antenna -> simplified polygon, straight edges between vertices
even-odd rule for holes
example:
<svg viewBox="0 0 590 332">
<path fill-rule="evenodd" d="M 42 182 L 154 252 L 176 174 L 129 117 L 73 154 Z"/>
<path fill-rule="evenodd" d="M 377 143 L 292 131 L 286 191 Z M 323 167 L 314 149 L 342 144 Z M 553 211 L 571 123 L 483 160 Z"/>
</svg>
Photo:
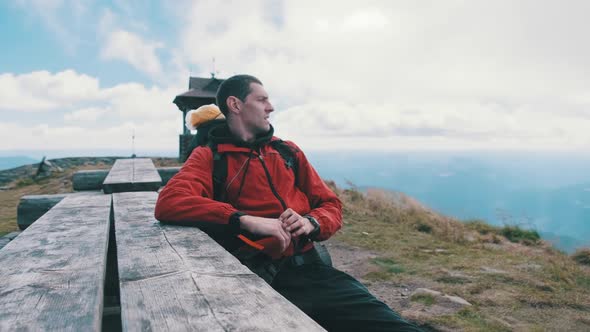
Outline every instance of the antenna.
<svg viewBox="0 0 590 332">
<path fill-rule="evenodd" d="M 135 128 L 133 128 L 132 131 L 132 158 L 135 158 L 136 157 L 135 150 Z"/>
<path fill-rule="evenodd" d="M 216 69 L 215 64 L 215 57 L 213 57 L 212 60 L 212 66 L 213 68 L 211 74 L 211 78 L 214 79 L 215 79 L 215 75 L 219 73 Z"/>
</svg>

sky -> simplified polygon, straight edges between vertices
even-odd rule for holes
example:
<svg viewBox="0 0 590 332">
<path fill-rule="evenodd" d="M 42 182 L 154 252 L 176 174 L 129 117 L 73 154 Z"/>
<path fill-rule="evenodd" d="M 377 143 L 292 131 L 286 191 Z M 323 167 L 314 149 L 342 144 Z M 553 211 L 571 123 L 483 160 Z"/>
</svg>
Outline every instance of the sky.
<svg viewBox="0 0 590 332">
<path fill-rule="evenodd" d="M 172 102 L 175 96 L 188 90 L 188 76 L 226 78 L 237 73 L 251 74 L 261 79 L 276 110 L 270 115 L 277 135 L 310 150 L 368 149 L 373 150 L 565 150 L 590 152 L 590 82 L 589 1 L 504 1 L 434 1 L 352 1 L 262 0 L 240 1 L 6 0 L 0 4 L 0 151 L 131 149 L 133 132 L 137 149 L 177 152 L 183 115 Z"/>
</svg>

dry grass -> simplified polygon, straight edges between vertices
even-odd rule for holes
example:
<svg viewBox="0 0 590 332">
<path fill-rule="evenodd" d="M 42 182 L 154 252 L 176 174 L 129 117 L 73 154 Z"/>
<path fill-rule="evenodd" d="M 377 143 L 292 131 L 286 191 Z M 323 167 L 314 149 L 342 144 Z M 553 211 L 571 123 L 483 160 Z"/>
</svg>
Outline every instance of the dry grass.
<svg viewBox="0 0 590 332">
<path fill-rule="evenodd" d="M 585 265 L 589 265 L 590 267 L 590 248 L 583 248 L 578 250 L 573 254 L 572 255 L 572 259 L 580 264 Z"/>
<path fill-rule="evenodd" d="M 418 285 L 461 297 L 475 305 L 469 309 L 463 310 L 454 315 L 427 318 L 423 323 L 453 329 L 472 331 L 543 330 L 590 330 L 589 320 L 580 318 L 590 316 L 590 271 L 576 263 L 573 259 L 538 240 L 526 230 L 491 226 L 482 221 L 473 221 L 466 224 L 437 214 L 404 194 L 370 190 L 366 194 L 354 189 L 336 190 L 344 204 L 344 226 L 337 238 L 347 243 L 380 252 L 381 256 L 372 263 L 380 268 L 365 276 L 368 280 L 387 280 L 401 284 Z M 586 258 L 587 253 L 579 256 Z"/>
<path fill-rule="evenodd" d="M 51 176 L 40 179 L 33 179 L 33 169 L 31 176 L 17 179 L 5 186 L 11 189 L 0 191 L 0 236 L 7 233 L 18 230 L 16 221 L 18 204 L 21 197 L 26 195 L 68 193 L 73 191 L 72 186 L 72 177 L 75 172 L 79 170 L 104 169 L 110 168 L 110 165 L 106 165 L 102 163 L 92 165 L 84 165 L 74 168 L 67 169 L 62 172 L 54 172 Z"/>
</svg>

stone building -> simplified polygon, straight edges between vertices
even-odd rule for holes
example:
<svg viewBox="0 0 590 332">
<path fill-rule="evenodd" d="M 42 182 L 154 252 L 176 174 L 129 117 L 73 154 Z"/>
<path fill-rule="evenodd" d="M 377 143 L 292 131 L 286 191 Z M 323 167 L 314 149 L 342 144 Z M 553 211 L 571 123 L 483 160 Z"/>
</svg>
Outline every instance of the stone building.
<svg viewBox="0 0 590 332">
<path fill-rule="evenodd" d="M 185 125 L 185 120 L 187 112 L 191 110 L 207 104 L 215 103 L 215 98 L 217 90 L 223 79 L 219 79 L 212 76 L 211 78 L 191 77 L 189 79 L 189 90 L 176 96 L 173 102 L 182 113 L 182 121 L 183 133 L 179 137 L 179 160 L 182 162 L 186 161 L 189 145 L 194 135 L 192 135 Z"/>
</svg>

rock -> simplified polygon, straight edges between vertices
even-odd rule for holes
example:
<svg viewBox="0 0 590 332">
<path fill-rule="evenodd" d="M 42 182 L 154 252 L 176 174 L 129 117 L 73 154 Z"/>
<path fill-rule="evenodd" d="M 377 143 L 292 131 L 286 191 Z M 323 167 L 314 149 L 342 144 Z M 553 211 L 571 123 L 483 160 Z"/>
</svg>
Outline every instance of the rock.
<svg viewBox="0 0 590 332">
<path fill-rule="evenodd" d="M 423 295 L 430 295 L 435 297 L 440 296 L 443 294 L 440 292 L 425 288 L 417 288 L 412 294 L 412 296 Z"/>
<path fill-rule="evenodd" d="M 472 304 L 462 298 L 457 296 L 446 295 L 442 296 L 450 301 L 450 302 L 458 304 L 464 306 L 472 306 Z"/>
</svg>

